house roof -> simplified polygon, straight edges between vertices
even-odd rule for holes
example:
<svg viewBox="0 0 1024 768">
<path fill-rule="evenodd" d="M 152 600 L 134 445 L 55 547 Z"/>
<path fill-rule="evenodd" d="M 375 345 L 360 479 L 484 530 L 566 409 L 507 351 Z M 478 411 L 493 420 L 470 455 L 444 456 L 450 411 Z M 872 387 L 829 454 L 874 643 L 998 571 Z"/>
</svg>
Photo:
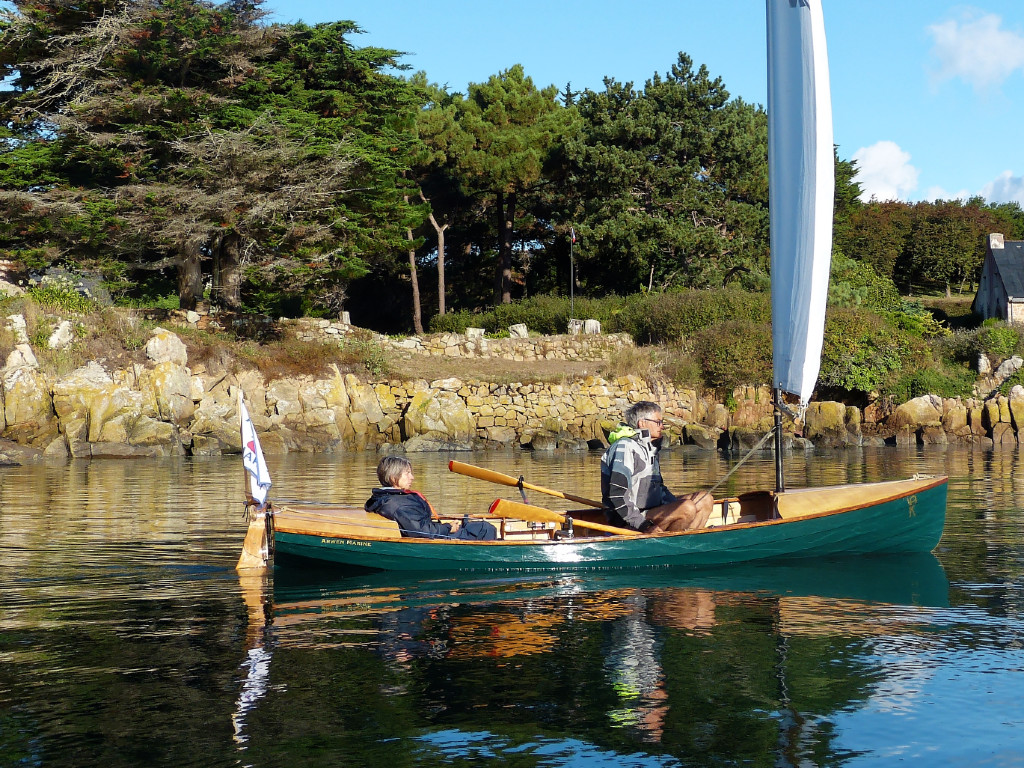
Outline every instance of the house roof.
<svg viewBox="0 0 1024 768">
<path fill-rule="evenodd" d="M 1008 297 L 1013 298 L 1024 298 L 1024 241 L 1005 241 L 1003 249 L 995 249 L 991 250 L 997 269 Z"/>
</svg>

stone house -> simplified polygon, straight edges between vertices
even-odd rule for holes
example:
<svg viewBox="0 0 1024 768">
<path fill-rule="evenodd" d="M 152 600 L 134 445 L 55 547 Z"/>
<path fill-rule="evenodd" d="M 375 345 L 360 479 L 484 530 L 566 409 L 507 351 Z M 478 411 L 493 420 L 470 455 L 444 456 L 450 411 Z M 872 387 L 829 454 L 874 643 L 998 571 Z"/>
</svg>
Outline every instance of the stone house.
<svg viewBox="0 0 1024 768">
<path fill-rule="evenodd" d="M 1011 323 L 1024 325 L 1024 241 L 1005 241 L 1003 234 L 991 233 L 989 237 L 977 293 L 972 306 L 973 311 L 984 319 L 997 318 Z"/>
</svg>

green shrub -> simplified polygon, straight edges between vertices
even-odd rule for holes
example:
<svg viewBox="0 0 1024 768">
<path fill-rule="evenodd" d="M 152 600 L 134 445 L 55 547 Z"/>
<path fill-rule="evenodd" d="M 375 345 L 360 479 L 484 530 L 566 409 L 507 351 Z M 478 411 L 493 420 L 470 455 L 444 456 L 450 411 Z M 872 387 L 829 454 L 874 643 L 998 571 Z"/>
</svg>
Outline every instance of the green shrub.
<svg viewBox="0 0 1024 768">
<path fill-rule="evenodd" d="M 731 389 L 742 385 L 770 383 L 772 374 L 771 331 L 768 325 L 748 320 L 731 320 L 703 329 L 691 337 L 695 357 L 699 363 L 707 386 L 717 389 Z"/>
<path fill-rule="evenodd" d="M 80 292 L 71 278 L 65 275 L 60 275 L 55 278 L 44 277 L 38 284 L 28 288 L 27 292 L 38 305 L 65 313 L 88 313 L 94 311 L 99 306 L 94 299 Z"/>
<path fill-rule="evenodd" d="M 479 312 L 459 311 L 432 317 L 429 323 L 430 332 L 464 334 L 467 327 L 481 327 L 489 334 L 506 334 L 509 326 L 522 323 L 532 332 L 547 335 L 566 334 L 570 317 L 570 304 L 575 319 L 595 319 L 601 322 L 604 331 L 616 332 L 616 317 L 619 313 L 623 300 L 615 296 L 598 299 L 578 298 L 571 302 L 569 297 L 542 295 L 512 303 L 499 305 L 488 310 Z"/>
<path fill-rule="evenodd" d="M 621 320 L 617 322 L 619 329 L 630 334 L 638 344 L 663 344 L 676 342 L 726 321 L 741 320 L 765 324 L 770 321 L 770 298 L 768 294 L 752 293 L 731 287 L 714 290 L 693 290 L 635 295 L 626 300 Z"/>
<path fill-rule="evenodd" d="M 900 329 L 905 330 L 921 338 L 940 338 L 950 336 L 952 332 L 929 310 L 923 307 L 919 302 L 906 300 L 902 302 L 900 311 L 893 313 L 887 313 L 891 319 Z"/>
<path fill-rule="evenodd" d="M 356 336 L 347 340 L 341 345 L 342 359 L 346 363 L 362 365 L 374 378 L 381 378 L 389 375 L 394 371 L 390 352 L 381 342 L 374 338 Z"/>
<path fill-rule="evenodd" d="M 947 364 L 956 364 L 966 366 L 975 366 L 979 354 L 982 350 L 979 338 L 980 329 L 972 330 L 958 330 L 944 337 L 938 338 L 933 342 L 933 349 L 936 357 Z"/>
<path fill-rule="evenodd" d="M 1024 385 L 1024 369 L 1017 371 L 1005 380 L 1000 386 L 998 390 L 1000 394 L 1008 396 L 1011 389 L 1017 385 Z"/>
<path fill-rule="evenodd" d="M 429 331 L 435 333 L 453 333 L 464 334 L 467 327 L 483 327 L 488 330 L 481 320 L 482 315 L 462 310 L 435 316 L 429 320 Z"/>
<path fill-rule="evenodd" d="M 970 395 L 976 379 L 975 374 L 964 367 L 953 366 L 941 368 L 926 367 L 911 371 L 900 378 L 892 385 L 883 389 L 882 393 L 893 397 L 896 402 L 904 402 L 923 395 L 932 394 L 947 398 Z"/>
<path fill-rule="evenodd" d="M 48 346 L 49 339 L 54 330 L 54 326 L 49 319 L 43 318 L 37 321 L 33 330 L 28 334 L 30 345 L 36 349 L 42 349 Z"/>
<path fill-rule="evenodd" d="M 903 302 L 894 283 L 890 278 L 882 277 L 867 263 L 848 258 L 837 252 L 832 255 L 828 302 L 830 307 L 860 307 L 878 312 L 892 312 L 901 311 Z"/>
<path fill-rule="evenodd" d="M 601 322 L 603 331 L 609 333 L 627 332 L 639 344 L 669 344 L 677 342 L 699 331 L 729 320 L 748 320 L 767 324 L 770 319 L 770 299 L 767 294 L 747 292 L 739 288 L 731 287 L 717 290 L 693 290 L 638 294 L 625 298 L 611 296 L 598 299 L 576 298 L 572 314 L 578 319 L 595 319 Z M 458 311 L 430 319 L 430 331 L 435 332 L 464 333 L 467 327 L 482 327 L 489 333 L 501 333 L 514 324 L 523 323 L 533 332 L 544 334 L 562 334 L 567 332 L 570 302 L 568 297 L 540 296 L 478 312 Z"/>
<path fill-rule="evenodd" d="M 1020 347 L 1021 339 L 1019 331 L 1012 326 L 999 322 L 991 323 L 987 321 L 978 332 L 978 341 L 983 352 L 999 360 L 1004 360 L 1014 355 Z"/>
<path fill-rule="evenodd" d="M 666 379 L 677 385 L 698 388 L 703 385 L 704 377 L 699 363 L 695 358 L 691 346 L 687 344 L 677 344 L 662 348 L 661 373 Z"/>
<path fill-rule="evenodd" d="M 861 308 L 837 308 L 827 312 L 819 384 L 823 386 L 868 393 L 880 389 L 895 376 L 899 376 L 904 360 L 909 357 L 910 350 L 903 333 L 891 325 L 881 316 Z"/>
</svg>

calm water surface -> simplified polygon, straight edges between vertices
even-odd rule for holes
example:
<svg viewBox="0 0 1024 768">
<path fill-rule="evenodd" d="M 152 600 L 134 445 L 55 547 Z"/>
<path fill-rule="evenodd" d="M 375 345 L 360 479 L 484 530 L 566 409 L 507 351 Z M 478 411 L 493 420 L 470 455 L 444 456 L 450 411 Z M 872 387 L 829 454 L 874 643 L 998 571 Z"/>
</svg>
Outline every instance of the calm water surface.
<svg viewBox="0 0 1024 768">
<path fill-rule="evenodd" d="M 930 765 L 1024 766 L 1024 528 L 1024 468 L 1017 453 L 883 450 L 792 457 L 787 480 L 791 487 L 889 479 L 920 472 L 951 475 L 949 511 L 944 537 L 934 557 L 865 559 L 714 569 L 511 575 L 344 576 L 334 571 L 239 578 L 233 570 L 243 536 L 240 458 L 110 461 L 0 468 L 0 766 L 438 766 Z M 373 484 L 373 455 L 269 457 L 276 498 L 362 502 Z M 453 456 L 582 496 L 599 497 L 599 455 L 487 454 Z M 496 497 L 515 498 L 515 491 L 447 473 L 447 456 L 415 456 L 418 485 L 438 507 L 478 512 Z M 665 453 L 663 468 L 671 487 L 688 490 L 715 484 L 729 472 L 730 458 L 678 451 Z M 720 496 L 772 482 L 771 457 L 750 459 L 722 488 Z"/>
</svg>

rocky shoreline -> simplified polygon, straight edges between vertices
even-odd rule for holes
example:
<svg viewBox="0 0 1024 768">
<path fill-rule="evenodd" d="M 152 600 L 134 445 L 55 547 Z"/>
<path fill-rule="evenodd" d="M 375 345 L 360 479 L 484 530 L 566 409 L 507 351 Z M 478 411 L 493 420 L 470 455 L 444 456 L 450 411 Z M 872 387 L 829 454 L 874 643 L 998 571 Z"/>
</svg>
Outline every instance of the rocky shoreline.
<svg viewBox="0 0 1024 768">
<path fill-rule="evenodd" d="M 665 408 L 669 444 L 692 444 L 708 450 L 744 450 L 756 445 L 772 425 L 770 391 L 765 387 L 738 387 L 724 403 L 694 391 L 630 376 L 608 379 L 590 376 L 561 384 L 499 383 L 461 379 L 368 381 L 337 370 L 328 378 L 298 377 L 265 381 L 257 371 L 232 373 L 188 366 L 186 347 L 174 332 L 157 327 L 146 345 L 148 363 L 110 371 L 94 361 L 64 376 L 51 377 L 40 370 L 28 344 L 19 344 L 0 373 L 0 457 L 8 462 L 41 459 L 190 455 L 211 455 L 240 452 L 236 396 L 242 390 L 266 453 L 372 450 L 436 451 L 510 448 L 541 451 L 598 449 L 626 406 L 641 400 L 654 400 Z M 836 402 L 812 402 L 801 425 L 787 424 L 787 445 L 797 449 L 867 445 L 958 444 L 982 448 L 1015 447 L 1024 428 L 1024 388 L 1017 386 L 1006 396 L 946 399 L 928 395 L 886 410 L 876 405 L 863 409 Z"/>
</svg>

